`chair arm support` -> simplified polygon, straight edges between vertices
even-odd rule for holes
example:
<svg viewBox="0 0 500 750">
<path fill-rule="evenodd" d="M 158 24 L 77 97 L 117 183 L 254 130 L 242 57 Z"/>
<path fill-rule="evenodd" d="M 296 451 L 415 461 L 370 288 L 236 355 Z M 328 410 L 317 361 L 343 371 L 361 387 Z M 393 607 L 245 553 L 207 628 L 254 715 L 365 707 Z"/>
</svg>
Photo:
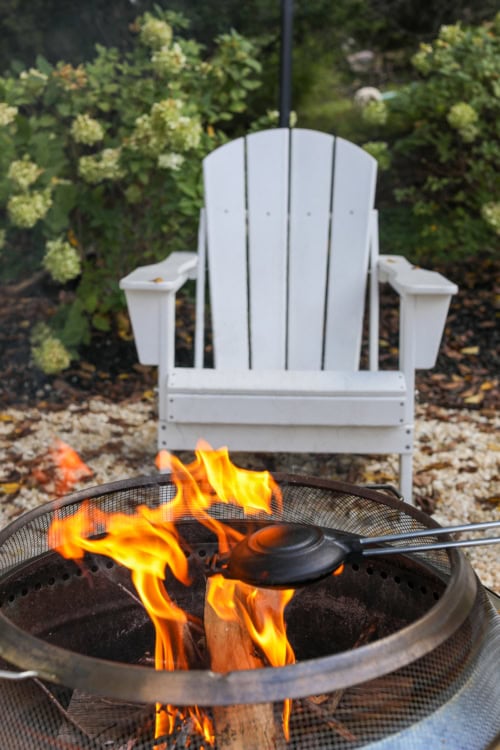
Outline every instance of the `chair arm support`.
<svg viewBox="0 0 500 750">
<path fill-rule="evenodd" d="M 188 279 L 196 278 L 198 259 L 197 252 L 173 252 L 164 260 L 159 263 L 138 267 L 120 281 L 120 289 L 127 290 L 159 292 L 172 291 L 176 292 Z"/>
<path fill-rule="evenodd" d="M 164 367 L 173 366 L 175 352 L 174 348 L 175 334 L 175 294 L 189 278 L 196 278 L 198 255 L 192 252 L 174 252 L 160 263 L 139 267 L 120 281 L 120 288 L 125 291 L 128 309 L 132 325 L 139 361 L 145 365 L 160 365 Z"/>
<path fill-rule="evenodd" d="M 401 295 L 409 294 L 416 295 L 452 295 L 457 293 L 458 287 L 453 283 L 437 272 L 423 269 L 413 265 L 402 256 L 390 255 L 381 255 L 378 259 L 378 276 L 380 282 L 387 282 Z"/>
<path fill-rule="evenodd" d="M 409 383 L 413 377 L 412 372 L 416 369 L 426 369 L 434 367 L 437 357 L 452 295 L 457 293 L 458 287 L 439 273 L 418 268 L 412 265 L 402 256 L 379 256 L 378 266 L 380 282 L 387 281 L 400 296 L 401 313 L 400 318 L 400 368 L 406 376 Z"/>
</svg>

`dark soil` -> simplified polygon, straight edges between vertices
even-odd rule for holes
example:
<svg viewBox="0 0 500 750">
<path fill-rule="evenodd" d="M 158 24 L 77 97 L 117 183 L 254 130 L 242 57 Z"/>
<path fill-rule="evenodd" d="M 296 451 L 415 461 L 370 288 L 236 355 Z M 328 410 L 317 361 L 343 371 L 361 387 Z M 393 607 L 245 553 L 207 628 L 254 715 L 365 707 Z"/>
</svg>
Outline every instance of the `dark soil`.
<svg viewBox="0 0 500 750">
<path fill-rule="evenodd" d="M 117 334 L 96 333 L 91 346 L 81 349 L 81 359 L 58 376 L 47 376 L 37 370 L 30 360 L 30 329 L 35 322 L 49 319 L 56 307 L 53 289 L 45 286 L 43 280 L 24 293 L 8 287 L 0 288 L 0 408 L 38 406 L 42 408 L 63 408 L 83 400 L 90 395 L 97 395 L 116 401 L 143 397 L 150 398 L 156 382 L 156 368 L 139 366 L 133 341 L 120 338 Z M 499 400 L 498 381 L 499 366 L 498 315 L 499 278 L 500 262 L 488 258 L 438 268 L 460 286 L 459 294 L 453 299 L 437 364 L 432 371 L 418 371 L 417 385 L 419 402 L 446 408 L 468 408 L 490 413 L 497 409 Z M 397 368 L 397 340 L 398 318 L 396 296 L 388 289 L 382 297 L 381 368 Z M 179 364 L 191 364 L 190 344 L 193 327 L 193 310 L 189 302 L 178 302 L 180 330 L 176 356 Z"/>
</svg>

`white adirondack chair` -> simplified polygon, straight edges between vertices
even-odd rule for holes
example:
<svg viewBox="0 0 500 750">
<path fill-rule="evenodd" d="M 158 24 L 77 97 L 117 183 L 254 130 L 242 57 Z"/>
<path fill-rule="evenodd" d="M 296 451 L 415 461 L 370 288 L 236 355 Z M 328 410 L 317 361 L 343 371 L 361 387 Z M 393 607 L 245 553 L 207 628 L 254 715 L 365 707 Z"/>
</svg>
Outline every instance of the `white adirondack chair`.
<svg viewBox="0 0 500 750">
<path fill-rule="evenodd" d="M 310 130 L 273 129 L 242 137 L 213 151 L 204 160 L 205 207 L 201 214 L 198 251 L 173 253 L 162 262 L 137 268 L 120 281 L 126 295 L 140 363 L 159 366 L 159 449 L 193 449 L 200 437 L 215 447 L 227 445 L 231 451 L 400 454 L 400 493 L 411 503 L 415 368 L 434 367 L 450 301 L 458 287 L 437 273 L 416 268 L 399 256 L 379 256 L 377 216 L 374 206 L 376 161 L 360 148 L 340 138 Z M 378 370 L 378 282 L 388 282 L 400 295 L 400 358 L 398 371 Z M 194 368 L 174 367 L 175 292 L 190 278 L 198 278 Z M 204 367 L 205 274 L 207 265 L 215 368 Z M 369 370 L 359 370 L 366 285 L 369 289 Z"/>
</svg>

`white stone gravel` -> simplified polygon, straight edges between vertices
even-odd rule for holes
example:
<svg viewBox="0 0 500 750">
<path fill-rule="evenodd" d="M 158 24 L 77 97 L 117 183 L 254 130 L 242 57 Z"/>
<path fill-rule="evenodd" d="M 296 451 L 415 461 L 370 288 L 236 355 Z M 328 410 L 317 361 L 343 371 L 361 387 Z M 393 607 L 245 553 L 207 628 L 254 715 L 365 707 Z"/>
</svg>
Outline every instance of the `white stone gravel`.
<svg viewBox="0 0 500 750">
<path fill-rule="evenodd" d="M 56 439 L 61 439 L 77 451 L 94 472 L 93 477 L 74 488 L 106 483 L 135 476 L 155 473 L 156 427 L 153 401 L 131 400 L 124 403 L 112 403 L 95 397 L 60 412 L 35 408 L 23 411 L 12 408 L 0 413 L 0 528 L 26 511 L 52 499 L 50 485 L 41 485 L 34 475 L 35 469 L 46 464 L 50 447 Z M 435 510 L 434 517 L 441 525 L 500 520 L 500 499 L 499 466 L 500 460 L 499 417 L 463 410 L 446 410 L 422 405 L 417 408 L 415 470 L 415 496 Z M 256 469 L 269 468 L 273 470 L 341 480 L 353 483 L 396 483 L 397 458 L 349 456 L 234 454 L 234 463 Z M 466 552 L 479 577 L 488 588 L 500 593 L 500 544 L 473 548 Z M 488 534 L 500 536 L 497 528 Z"/>
</svg>

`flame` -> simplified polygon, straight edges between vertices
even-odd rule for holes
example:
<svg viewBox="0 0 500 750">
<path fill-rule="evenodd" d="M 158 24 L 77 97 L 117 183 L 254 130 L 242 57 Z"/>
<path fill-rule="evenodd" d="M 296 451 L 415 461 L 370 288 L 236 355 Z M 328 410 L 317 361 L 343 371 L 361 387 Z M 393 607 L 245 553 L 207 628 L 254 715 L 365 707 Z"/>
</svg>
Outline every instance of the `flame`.
<svg viewBox="0 0 500 750">
<path fill-rule="evenodd" d="M 205 443 L 199 443 L 193 463 L 185 465 L 173 455 L 163 452 L 156 458 L 159 470 L 169 469 L 176 489 L 175 496 L 154 509 L 141 504 L 131 513 L 106 513 L 89 501 L 82 503 L 73 516 L 55 518 L 49 529 L 49 545 L 65 557 L 80 560 L 89 552 L 108 556 L 129 569 L 134 586 L 155 627 L 155 668 L 165 670 L 190 669 L 185 643 L 185 630 L 195 618 L 187 614 L 172 601 L 167 590 L 169 577 L 173 576 L 187 587 L 190 583 L 187 557 L 175 522 L 190 515 L 211 530 L 217 536 L 219 553 L 224 554 L 243 537 L 242 533 L 212 516 L 210 512 L 215 503 L 240 507 L 247 516 L 269 514 L 283 503 L 279 487 L 268 472 L 253 472 L 236 467 L 230 461 L 227 448 L 213 450 Z M 294 654 L 286 636 L 284 609 L 294 594 L 293 590 L 278 591 L 262 590 L 215 575 L 211 578 L 207 596 L 215 611 L 224 619 L 238 618 L 272 667 L 294 663 Z M 174 733 L 176 720 L 188 718 L 209 745 L 214 745 L 214 731 L 207 716 L 197 707 L 189 707 L 186 713 L 174 707 L 157 705 L 155 733 L 156 738 Z M 290 704 L 287 700 L 284 711 L 284 730 L 287 737 Z"/>
</svg>

